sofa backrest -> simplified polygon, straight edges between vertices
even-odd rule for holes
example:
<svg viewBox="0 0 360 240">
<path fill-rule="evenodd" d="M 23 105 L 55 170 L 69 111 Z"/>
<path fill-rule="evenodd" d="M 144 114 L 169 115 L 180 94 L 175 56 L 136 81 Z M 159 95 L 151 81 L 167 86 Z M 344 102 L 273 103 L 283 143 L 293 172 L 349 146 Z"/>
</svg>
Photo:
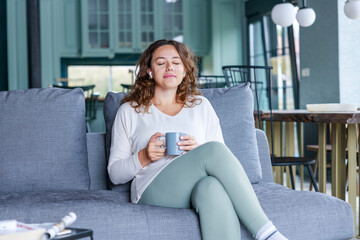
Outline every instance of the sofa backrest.
<svg viewBox="0 0 360 240">
<path fill-rule="evenodd" d="M 117 112 L 121 104 L 120 104 L 122 100 L 125 96 L 127 94 L 123 93 L 120 93 L 108 92 L 105 98 L 103 112 L 104 110 L 104 116 L 106 128 L 105 144 L 106 156 L 107 164 L 109 160 L 111 141 L 111 135 L 113 123 Z M 130 189 L 130 182 L 126 184 L 120 184 L 115 186 L 110 180 L 109 178 L 107 179 L 108 183 L 108 187 L 113 190 L 122 191 L 129 191 Z"/>
<path fill-rule="evenodd" d="M 45 89 L 34 89 L 0 92 L 0 192 L 19 192 L 41 190 L 89 189 L 90 180 L 88 166 L 86 140 L 85 106 L 84 95 L 81 89 L 72 90 L 52 88 Z"/>
<path fill-rule="evenodd" d="M 259 129 L 256 129 L 256 135 L 257 143 L 259 154 L 259 159 L 261 164 L 262 174 L 262 178 L 260 182 L 272 182 L 274 181 L 273 176 L 272 166 L 270 156 L 269 144 L 267 138 L 267 137 L 264 131 Z"/>
<path fill-rule="evenodd" d="M 108 179 L 107 170 L 107 165 L 105 149 L 105 133 L 87 133 L 87 138 L 88 160 L 89 170 L 91 183 L 90 184 L 90 190 L 106 190 L 108 187 L 107 177 Z"/>
<path fill-rule="evenodd" d="M 262 177 L 261 165 L 259 159 L 254 120 L 254 105 L 253 94 L 248 83 L 244 84 L 240 84 L 229 88 L 203 89 L 202 91 L 204 95 L 211 103 L 219 118 L 225 143 L 242 164 L 249 178 L 251 183 L 256 183 L 260 181 Z"/>
<path fill-rule="evenodd" d="M 251 182 L 255 183 L 259 182 L 262 176 L 261 167 L 259 159 L 254 122 L 253 111 L 253 96 L 249 84 L 241 84 L 230 88 L 218 89 L 206 89 L 202 90 L 204 96 L 208 98 L 215 110 L 220 120 L 224 138 L 226 144 L 242 164 Z M 104 115 L 106 127 L 106 149 L 107 159 L 108 161 L 110 150 L 112 125 L 121 101 L 125 95 L 124 93 L 117 93 L 109 92 L 105 98 L 104 107 Z M 125 190 L 129 190 L 129 183 L 125 186 L 119 185 L 116 187 Z M 113 189 L 114 185 L 109 182 L 111 188 Z"/>
</svg>

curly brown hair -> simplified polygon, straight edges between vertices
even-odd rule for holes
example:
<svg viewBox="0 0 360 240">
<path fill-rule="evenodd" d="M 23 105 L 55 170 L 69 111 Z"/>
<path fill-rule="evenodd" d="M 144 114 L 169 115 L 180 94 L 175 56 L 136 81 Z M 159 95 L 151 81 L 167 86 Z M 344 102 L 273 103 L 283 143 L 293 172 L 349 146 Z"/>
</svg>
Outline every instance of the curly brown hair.
<svg viewBox="0 0 360 240">
<path fill-rule="evenodd" d="M 151 67 L 151 63 L 154 52 L 161 46 L 170 45 L 174 46 L 178 53 L 183 63 L 186 74 L 184 78 L 178 87 L 176 94 L 176 100 L 179 102 L 184 104 L 184 107 L 193 107 L 201 102 L 194 96 L 203 94 L 198 90 L 197 75 L 198 73 L 197 62 L 193 52 L 184 44 L 173 40 L 162 39 L 154 42 L 144 51 L 136 66 L 136 71 L 137 73 L 134 85 L 129 93 L 124 98 L 121 103 L 130 102 L 131 106 L 139 113 L 143 110 L 148 113 L 151 105 L 151 99 L 154 97 L 155 83 L 149 76 L 147 70 Z"/>
</svg>

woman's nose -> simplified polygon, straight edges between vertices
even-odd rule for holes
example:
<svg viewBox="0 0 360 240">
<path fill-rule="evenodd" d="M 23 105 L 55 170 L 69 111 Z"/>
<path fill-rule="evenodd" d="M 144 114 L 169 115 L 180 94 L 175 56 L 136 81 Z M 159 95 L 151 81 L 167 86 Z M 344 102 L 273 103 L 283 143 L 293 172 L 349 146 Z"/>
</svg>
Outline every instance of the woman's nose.
<svg viewBox="0 0 360 240">
<path fill-rule="evenodd" d="M 167 63 L 167 67 L 166 70 L 168 71 L 172 71 L 173 69 L 173 67 L 171 63 Z"/>
</svg>

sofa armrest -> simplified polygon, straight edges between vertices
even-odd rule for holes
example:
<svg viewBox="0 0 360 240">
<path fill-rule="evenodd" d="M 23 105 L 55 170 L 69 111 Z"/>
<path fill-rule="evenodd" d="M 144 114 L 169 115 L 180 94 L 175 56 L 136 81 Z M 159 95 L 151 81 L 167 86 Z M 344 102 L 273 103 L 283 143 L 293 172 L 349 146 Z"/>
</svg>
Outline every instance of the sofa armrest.
<svg viewBox="0 0 360 240">
<path fill-rule="evenodd" d="M 256 134 L 258 149 L 259 157 L 261 165 L 262 171 L 262 182 L 273 182 L 273 177 L 271 161 L 270 156 L 269 146 L 265 132 L 259 129 L 256 129 Z"/>
<path fill-rule="evenodd" d="M 87 133 L 87 138 L 88 160 L 89 170 L 91 183 L 90 185 L 90 189 L 94 190 L 94 189 L 98 190 L 103 189 L 103 190 L 107 189 L 107 166 L 105 150 L 105 133 Z"/>
</svg>

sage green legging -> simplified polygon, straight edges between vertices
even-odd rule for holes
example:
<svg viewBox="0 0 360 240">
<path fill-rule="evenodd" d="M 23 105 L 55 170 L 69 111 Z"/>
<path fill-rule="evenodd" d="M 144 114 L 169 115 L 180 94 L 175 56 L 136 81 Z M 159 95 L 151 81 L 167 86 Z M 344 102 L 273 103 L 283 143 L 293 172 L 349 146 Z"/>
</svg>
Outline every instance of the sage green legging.
<svg viewBox="0 0 360 240">
<path fill-rule="evenodd" d="M 240 228 L 239 219 L 254 236 L 262 226 L 269 222 L 269 220 L 263 211 L 255 194 L 251 184 L 242 166 L 238 160 L 224 144 L 217 142 L 209 142 L 198 147 L 184 155 L 176 159 L 160 172 L 143 193 L 138 203 L 142 204 L 178 208 L 189 208 L 194 207 L 199 215 L 202 235 L 202 239 L 207 240 L 227 240 L 225 239 L 240 240 Z"/>
</svg>

